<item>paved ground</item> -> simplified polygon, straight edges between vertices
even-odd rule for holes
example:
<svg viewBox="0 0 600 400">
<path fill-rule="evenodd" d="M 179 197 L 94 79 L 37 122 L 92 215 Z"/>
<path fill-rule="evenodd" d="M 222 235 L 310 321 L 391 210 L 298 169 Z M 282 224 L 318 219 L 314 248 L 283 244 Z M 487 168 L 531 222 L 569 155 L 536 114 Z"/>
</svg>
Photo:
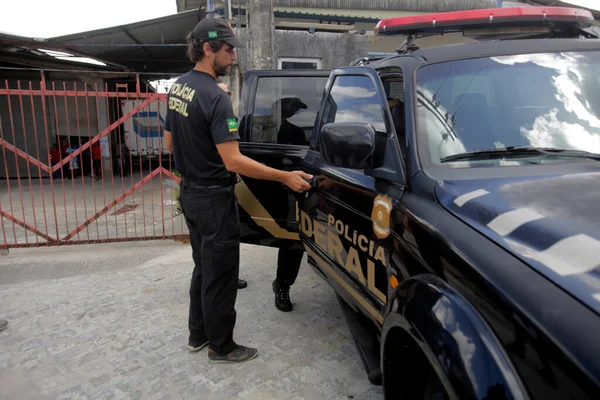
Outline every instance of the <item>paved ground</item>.
<svg viewBox="0 0 600 400">
<path fill-rule="evenodd" d="M 238 343 L 259 347 L 259 358 L 242 365 L 212 365 L 207 362 L 206 350 L 193 354 L 186 350 L 187 293 L 191 271 L 189 246 L 165 241 L 11 250 L 9 255 L 0 257 L 0 315 L 11 320 L 8 329 L 0 333 L 0 399 L 7 399 L 226 399 L 382 399 L 381 388 L 370 385 L 331 289 L 305 263 L 291 294 L 296 309 L 291 313 L 281 313 L 275 309 L 270 285 L 275 272 L 276 253 L 271 249 L 243 245 L 241 275 L 249 281 L 249 287 L 239 292 L 237 304 L 238 318 L 235 334 Z"/>
</svg>

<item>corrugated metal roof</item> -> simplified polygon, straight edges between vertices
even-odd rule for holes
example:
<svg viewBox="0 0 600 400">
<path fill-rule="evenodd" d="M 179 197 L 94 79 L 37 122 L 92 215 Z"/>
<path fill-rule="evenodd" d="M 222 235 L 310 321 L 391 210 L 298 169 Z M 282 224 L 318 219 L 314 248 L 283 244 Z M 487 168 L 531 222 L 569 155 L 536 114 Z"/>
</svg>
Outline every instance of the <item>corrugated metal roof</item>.
<svg viewBox="0 0 600 400">
<path fill-rule="evenodd" d="M 497 6 L 497 0 L 274 0 L 274 6 L 331 9 L 354 9 L 377 10 L 389 10 L 423 12 L 440 12 L 464 10 L 469 9 L 492 8 Z M 199 0 L 176 0 L 178 11 L 198 9 L 200 4 L 205 5 L 207 1 Z M 232 6 L 237 4 L 246 5 L 246 0 L 232 0 Z"/>
<path fill-rule="evenodd" d="M 189 69 L 190 63 L 186 60 L 184 39 L 187 34 L 198 22 L 199 16 L 197 10 L 192 10 L 164 17 L 118 26 L 57 37 L 48 39 L 49 43 L 59 45 L 66 49 L 77 50 L 91 57 L 124 65 L 131 69 L 141 72 L 148 72 L 181 71 Z"/>
<path fill-rule="evenodd" d="M 198 10 L 191 10 L 172 15 L 145 21 L 91 31 L 50 38 L 45 42 L 46 46 L 56 46 L 68 51 L 75 50 L 97 59 L 125 66 L 130 69 L 142 73 L 183 72 L 189 70 L 191 65 L 185 54 L 186 47 L 184 38 L 187 34 L 196 24 L 200 17 Z M 276 22 L 276 27 L 285 27 L 289 29 L 299 29 L 307 31 L 310 27 L 315 27 L 319 31 L 348 31 L 353 29 L 353 25 L 321 24 L 313 24 L 285 22 Z"/>
<path fill-rule="evenodd" d="M 77 51 L 69 51 L 59 46 L 49 46 L 55 50 L 62 50 L 62 53 L 55 53 L 51 51 L 45 51 L 48 47 L 47 39 L 26 37 L 7 33 L 0 32 L 0 66 L 10 68 L 36 68 L 53 69 L 80 70 L 85 69 L 90 70 L 124 70 L 120 66 L 110 63 L 107 65 L 98 65 L 89 63 L 82 63 L 82 58 L 88 57 L 88 55 Z"/>
</svg>

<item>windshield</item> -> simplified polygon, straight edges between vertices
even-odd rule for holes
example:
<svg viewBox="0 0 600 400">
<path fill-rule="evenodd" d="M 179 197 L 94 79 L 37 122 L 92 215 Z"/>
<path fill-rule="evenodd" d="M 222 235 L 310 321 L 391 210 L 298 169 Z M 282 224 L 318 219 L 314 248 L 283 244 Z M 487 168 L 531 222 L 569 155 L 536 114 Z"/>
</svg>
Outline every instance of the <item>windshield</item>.
<svg viewBox="0 0 600 400">
<path fill-rule="evenodd" d="M 485 150 L 525 146 L 584 151 L 600 154 L 600 51 L 506 56 L 474 59 L 434 64 L 420 68 L 417 73 L 417 138 L 420 158 L 427 165 L 442 165 L 450 167 L 473 167 L 573 161 L 568 155 L 536 153 L 527 154 L 506 152 L 504 156 L 487 159 L 460 160 L 441 163 L 444 159 L 455 154 Z"/>
</svg>

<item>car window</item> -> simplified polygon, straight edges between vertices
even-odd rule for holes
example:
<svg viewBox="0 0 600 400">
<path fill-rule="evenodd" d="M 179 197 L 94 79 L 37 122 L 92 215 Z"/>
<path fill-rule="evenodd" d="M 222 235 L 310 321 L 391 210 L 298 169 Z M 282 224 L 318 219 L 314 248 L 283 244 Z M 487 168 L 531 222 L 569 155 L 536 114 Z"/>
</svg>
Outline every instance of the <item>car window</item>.
<svg viewBox="0 0 600 400">
<path fill-rule="evenodd" d="M 452 103 L 457 102 L 466 97 L 465 94 L 478 94 L 484 97 L 488 104 L 494 104 L 495 100 L 495 95 L 492 81 L 490 77 L 486 76 L 474 76 L 464 75 L 462 76 L 458 76 L 452 80 Z"/>
<path fill-rule="evenodd" d="M 404 102 L 404 83 L 402 78 L 392 78 L 394 79 L 383 80 L 383 84 L 387 99 L 397 99 Z"/>
<path fill-rule="evenodd" d="M 459 153 L 520 146 L 528 146 L 586 151 L 600 153 L 600 52 L 590 52 L 537 54 L 481 58 L 434 64 L 420 68 L 417 73 L 417 140 L 420 156 L 426 163 L 441 164 L 442 158 Z M 498 159 L 455 163 L 461 166 L 500 165 Z"/>
<path fill-rule="evenodd" d="M 251 138 L 251 142 L 309 145 L 316 116 L 328 77 L 261 77 L 258 82 L 257 90 L 253 112 Z"/>
<path fill-rule="evenodd" d="M 378 131 L 385 132 L 386 128 L 383 111 L 376 86 L 369 76 L 342 75 L 337 77 L 334 82 L 328 96 L 325 101 L 321 126 L 328 123 L 343 122 L 370 123 Z"/>
</svg>

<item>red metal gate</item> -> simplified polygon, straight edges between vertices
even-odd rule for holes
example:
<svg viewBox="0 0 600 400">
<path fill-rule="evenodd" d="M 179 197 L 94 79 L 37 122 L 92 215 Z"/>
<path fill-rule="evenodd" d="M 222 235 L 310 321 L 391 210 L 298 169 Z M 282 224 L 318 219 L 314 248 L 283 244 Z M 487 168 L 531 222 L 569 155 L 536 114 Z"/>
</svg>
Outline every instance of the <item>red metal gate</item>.
<svg viewBox="0 0 600 400">
<path fill-rule="evenodd" d="M 0 247 L 48 246 L 87 243 L 177 238 L 188 235 L 185 224 L 178 210 L 177 199 L 179 178 L 173 172 L 171 155 L 162 150 L 163 112 L 161 116 L 161 103 L 166 103 L 166 94 L 155 93 L 148 84 L 145 91 L 140 89 L 140 79 L 136 76 L 136 91 L 129 92 L 126 85 L 117 85 L 109 92 L 107 83 L 91 85 L 75 81 L 50 82 L 43 78 L 38 81 L 5 80 L 0 83 L 0 183 L 0 221 L 2 232 Z"/>
</svg>

